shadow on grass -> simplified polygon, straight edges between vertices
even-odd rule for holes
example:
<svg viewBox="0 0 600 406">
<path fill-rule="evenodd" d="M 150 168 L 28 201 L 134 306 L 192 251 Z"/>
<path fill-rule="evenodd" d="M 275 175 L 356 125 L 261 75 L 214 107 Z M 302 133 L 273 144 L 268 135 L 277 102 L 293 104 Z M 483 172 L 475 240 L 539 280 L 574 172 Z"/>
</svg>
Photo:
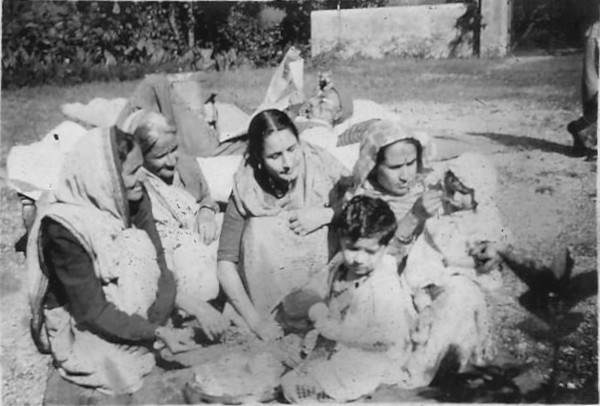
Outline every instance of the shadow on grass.
<svg viewBox="0 0 600 406">
<path fill-rule="evenodd" d="M 484 137 L 500 144 L 520 150 L 538 150 L 551 153 L 556 153 L 571 157 L 574 156 L 570 145 L 566 145 L 546 140 L 525 136 L 520 136 L 508 134 L 486 132 L 484 133 L 466 133 L 470 135 Z"/>
<path fill-rule="evenodd" d="M 561 319 L 557 320 L 554 329 L 550 325 L 533 318 L 528 318 L 517 325 L 519 329 L 535 340 L 549 342 L 555 339 L 559 339 L 568 335 L 575 331 L 585 319 L 584 315 L 581 313 L 567 313 Z"/>
<path fill-rule="evenodd" d="M 584 300 L 597 294 L 598 290 L 598 276 L 596 271 L 591 271 L 575 275 L 570 280 L 564 298 L 553 301 L 546 296 L 541 297 L 534 292 L 530 290 L 526 292 L 519 297 L 520 304 L 528 311 L 548 324 L 555 320 L 555 318 L 559 313 L 561 315 L 558 327 L 561 335 L 566 335 L 575 330 L 579 324 L 583 319 L 583 315 L 579 313 L 570 313 L 569 311 L 579 303 Z M 527 322 L 522 326 L 523 330 L 531 334 L 534 338 L 541 339 L 547 334 L 536 330 L 545 330 L 542 328 L 531 328 L 532 324 Z"/>
</svg>

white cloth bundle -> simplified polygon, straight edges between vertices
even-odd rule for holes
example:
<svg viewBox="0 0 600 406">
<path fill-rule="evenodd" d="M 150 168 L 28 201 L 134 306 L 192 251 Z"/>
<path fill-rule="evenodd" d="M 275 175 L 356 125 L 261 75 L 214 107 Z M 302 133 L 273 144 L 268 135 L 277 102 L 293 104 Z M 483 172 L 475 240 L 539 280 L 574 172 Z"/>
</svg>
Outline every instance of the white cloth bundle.
<svg viewBox="0 0 600 406">
<path fill-rule="evenodd" d="M 9 186 L 18 192 L 36 201 L 44 191 L 55 189 L 62 163 L 75 144 L 87 131 L 83 126 L 70 121 L 64 121 L 38 141 L 31 144 L 14 146 L 9 152 L 7 159 L 7 177 Z"/>
</svg>

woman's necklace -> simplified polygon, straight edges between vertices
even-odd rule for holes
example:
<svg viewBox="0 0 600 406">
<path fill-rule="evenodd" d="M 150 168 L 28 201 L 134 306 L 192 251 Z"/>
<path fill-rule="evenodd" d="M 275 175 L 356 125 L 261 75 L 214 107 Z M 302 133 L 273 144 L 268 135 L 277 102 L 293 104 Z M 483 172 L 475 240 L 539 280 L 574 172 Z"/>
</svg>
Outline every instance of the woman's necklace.
<svg viewBox="0 0 600 406">
<path fill-rule="evenodd" d="M 281 199 L 287 195 L 289 191 L 293 186 L 293 182 L 277 182 L 272 176 L 268 176 L 267 181 L 269 187 L 273 194 L 277 199 Z"/>
</svg>

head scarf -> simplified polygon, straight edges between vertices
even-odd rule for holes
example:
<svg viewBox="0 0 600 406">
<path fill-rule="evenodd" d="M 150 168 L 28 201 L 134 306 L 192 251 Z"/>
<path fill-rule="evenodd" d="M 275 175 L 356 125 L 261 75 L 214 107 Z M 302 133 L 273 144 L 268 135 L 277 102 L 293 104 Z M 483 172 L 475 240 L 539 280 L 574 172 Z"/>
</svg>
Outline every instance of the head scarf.
<svg viewBox="0 0 600 406">
<path fill-rule="evenodd" d="M 474 199 L 478 204 L 478 208 L 488 206 L 493 203 L 497 187 L 497 174 L 493 165 L 487 157 L 479 153 L 468 152 L 460 155 L 449 163 L 448 170 L 454 174 L 463 185 L 470 189 L 474 190 Z"/>
<path fill-rule="evenodd" d="M 120 221 L 125 225 L 128 221 L 128 202 L 125 195 L 120 172 L 121 168 L 116 155 L 115 128 L 109 129 L 95 129 L 91 131 L 77 143 L 72 152 L 67 158 L 64 164 L 55 193 L 57 203 L 67 204 L 107 213 L 116 220 Z"/>
<path fill-rule="evenodd" d="M 504 222 L 495 202 L 495 196 L 497 188 L 497 172 L 491 161 L 484 154 L 468 152 L 462 154 L 448 163 L 446 170 L 452 172 L 463 185 L 474 191 L 474 199 L 477 203 L 477 210 L 460 210 L 436 219 L 428 220 L 427 227 L 434 233 L 444 232 L 443 228 L 452 229 L 458 227 L 458 232 L 450 231 L 449 239 L 456 239 L 460 236 L 466 236 L 471 242 L 482 241 L 490 241 L 510 243 L 514 240 L 511 230 Z"/>
<path fill-rule="evenodd" d="M 369 180 L 369 175 L 376 166 L 379 153 L 382 148 L 400 141 L 412 140 L 420 145 L 421 153 L 417 158 L 419 162 L 419 167 L 423 173 L 423 178 L 428 170 L 429 163 L 433 156 L 433 145 L 429 137 L 426 133 L 413 131 L 393 121 L 385 120 L 373 120 L 368 124 L 360 146 L 359 157 L 353 169 L 353 187 L 346 196 L 346 200 L 355 195 L 363 194 L 382 199 L 389 204 L 398 220 L 405 216 L 424 190 L 423 182 L 416 182 L 405 196 L 394 196 L 376 188 Z"/>
<path fill-rule="evenodd" d="M 353 172 L 354 182 L 357 187 L 363 186 L 367 180 L 370 173 L 376 167 L 378 154 L 382 148 L 400 141 L 406 141 L 411 140 L 417 142 L 421 147 L 421 153 L 418 157 L 420 168 L 427 168 L 434 154 L 434 146 L 430 138 L 426 133 L 414 131 L 396 122 L 388 120 L 375 120 L 370 123 L 365 131 L 365 135 L 361 143 L 360 148 L 359 157 L 354 167 Z"/>
<path fill-rule="evenodd" d="M 116 159 L 115 132 L 114 128 L 97 128 L 90 131 L 79 140 L 65 161 L 54 192 L 49 192 L 40 202 L 36 219 L 29 236 L 27 262 L 29 273 L 29 296 L 32 313 L 32 326 L 41 327 L 42 304 L 48 285 L 48 278 L 42 270 L 43 253 L 39 243 L 41 220 L 47 216 L 58 221 L 76 237 L 92 258 L 96 256 L 92 247 L 102 245 L 104 237 L 109 238 L 126 228 L 129 220 L 128 204 L 122 184 L 119 166 Z"/>
<path fill-rule="evenodd" d="M 121 130 L 131 134 L 133 134 L 136 128 L 140 125 L 145 114 L 152 110 L 141 109 L 137 109 L 126 117 L 118 126 Z"/>
<path fill-rule="evenodd" d="M 333 89 L 337 94 L 340 100 L 341 107 L 341 111 L 335 116 L 333 124 L 335 125 L 340 123 L 351 117 L 353 113 L 353 99 L 351 95 L 347 92 L 341 91 L 337 88 L 334 87 Z"/>
</svg>

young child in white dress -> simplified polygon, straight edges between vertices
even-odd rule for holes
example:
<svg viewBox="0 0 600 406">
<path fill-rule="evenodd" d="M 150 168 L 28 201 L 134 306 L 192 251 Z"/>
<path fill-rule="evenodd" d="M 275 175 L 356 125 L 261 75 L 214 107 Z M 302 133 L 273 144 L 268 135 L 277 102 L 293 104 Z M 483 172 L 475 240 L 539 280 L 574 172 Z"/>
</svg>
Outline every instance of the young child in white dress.
<svg viewBox="0 0 600 406">
<path fill-rule="evenodd" d="M 404 272 L 411 287 L 418 294 L 424 288 L 430 285 L 442 286 L 446 278 L 456 274 L 461 274 L 467 276 L 484 288 L 491 290 L 501 286 L 500 267 L 482 272 L 473 250 L 480 242 L 489 242 L 506 244 L 513 240 L 510 231 L 504 226 L 495 202 L 495 196 L 497 180 L 495 169 L 490 161 L 483 155 L 475 153 L 466 153 L 449 162 L 443 174 L 440 186 L 445 192 L 443 213 L 426 221 L 424 230 L 411 249 Z"/>
<path fill-rule="evenodd" d="M 380 384 L 393 383 L 390 374 L 404 361 L 411 349 L 410 333 L 416 316 L 408 287 L 398 276 L 396 260 L 386 254 L 386 248 L 396 229 L 395 215 L 383 200 L 358 195 L 347 204 L 336 224 L 342 251 L 335 257 L 328 283 L 328 293 L 325 300 L 312 306 L 308 314 L 314 324 L 314 333 L 319 335 L 316 347 L 298 367 L 283 377 L 282 386 L 286 399 L 293 403 L 324 401 L 342 402 L 355 400 L 374 391 Z"/>
</svg>

